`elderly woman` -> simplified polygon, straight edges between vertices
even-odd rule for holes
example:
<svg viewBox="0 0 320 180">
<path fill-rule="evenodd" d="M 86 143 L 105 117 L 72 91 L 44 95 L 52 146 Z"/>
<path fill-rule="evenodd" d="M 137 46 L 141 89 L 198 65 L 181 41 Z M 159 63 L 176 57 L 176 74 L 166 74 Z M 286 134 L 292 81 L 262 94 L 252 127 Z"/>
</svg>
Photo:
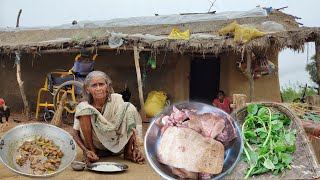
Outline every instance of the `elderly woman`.
<svg viewBox="0 0 320 180">
<path fill-rule="evenodd" d="M 124 158 L 140 164 L 144 163 L 145 159 L 139 149 L 136 138 L 136 122 L 141 120 L 141 118 L 135 107 L 130 102 L 124 102 L 120 94 L 113 93 L 113 90 L 110 78 L 104 73 L 100 71 L 93 71 L 87 75 L 84 81 L 84 94 L 87 99 L 87 101 L 82 102 L 77 106 L 75 116 L 73 137 L 79 146 L 83 151 L 87 163 L 98 161 L 99 157 L 104 157 L 112 155 L 117 155 L 124 154 Z"/>
</svg>

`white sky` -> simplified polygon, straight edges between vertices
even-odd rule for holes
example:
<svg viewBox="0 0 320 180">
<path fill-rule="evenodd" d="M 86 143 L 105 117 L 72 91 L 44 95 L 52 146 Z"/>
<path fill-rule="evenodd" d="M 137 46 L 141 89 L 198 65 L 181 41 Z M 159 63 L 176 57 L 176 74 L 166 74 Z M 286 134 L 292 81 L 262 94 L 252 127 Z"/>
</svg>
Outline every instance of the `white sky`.
<svg viewBox="0 0 320 180">
<path fill-rule="evenodd" d="M 49 26 L 53 26 L 70 23 L 74 20 L 81 21 L 89 20 L 93 21 L 98 20 L 106 20 L 114 18 L 141 16 L 154 16 L 154 12 L 161 15 L 191 12 L 207 12 L 211 4 L 210 0 L 118 0 L 114 1 L 108 0 L 34 0 L 0 0 L 0 28 L 9 27 L 14 27 L 19 9 L 23 9 L 20 19 L 20 27 Z M 319 0 L 229 0 L 217 0 L 211 10 L 215 10 L 218 12 L 236 10 L 249 10 L 258 5 L 266 7 L 281 8 L 279 7 L 290 6 L 284 12 L 303 18 L 298 21 L 302 23 L 306 26 L 316 26 L 320 27 L 320 15 L 319 10 L 320 4 Z M 279 59 L 280 83 L 282 86 L 290 81 L 293 83 L 297 82 L 302 83 L 311 83 L 308 73 L 304 70 L 307 60 L 307 52 L 298 54 L 290 50 L 286 50 L 280 53 Z M 309 58 L 315 53 L 314 44 L 309 43 Z"/>
</svg>

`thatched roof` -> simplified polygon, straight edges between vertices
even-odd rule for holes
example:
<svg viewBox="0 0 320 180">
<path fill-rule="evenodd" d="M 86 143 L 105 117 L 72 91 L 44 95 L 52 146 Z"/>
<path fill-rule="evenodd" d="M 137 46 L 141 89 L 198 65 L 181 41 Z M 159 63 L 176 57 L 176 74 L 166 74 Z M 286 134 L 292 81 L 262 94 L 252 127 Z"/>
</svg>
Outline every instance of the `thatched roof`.
<svg viewBox="0 0 320 180">
<path fill-rule="evenodd" d="M 112 27 L 81 28 L 73 29 L 49 29 L 6 31 L 0 31 L 0 53 L 9 53 L 18 50 L 26 52 L 31 52 L 56 49 L 72 49 L 80 47 L 96 47 L 108 45 L 108 39 L 111 35 L 111 32 L 116 32 L 123 33 L 124 44 L 120 47 L 130 47 L 135 44 L 148 48 L 159 50 L 168 50 L 176 52 L 186 52 L 209 53 L 216 54 L 228 51 L 241 51 L 244 45 L 233 42 L 233 39 L 219 36 L 217 31 L 235 20 L 233 18 L 228 20 L 222 20 L 195 22 L 175 24 L 146 25 L 142 26 Z M 299 23 L 296 21 L 297 17 L 283 13 L 274 9 L 268 16 L 260 17 L 250 17 L 237 19 L 239 24 L 246 24 L 253 25 L 259 28 L 263 22 L 272 21 L 281 24 L 286 30 L 279 32 L 271 33 L 262 37 L 250 41 L 245 44 L 247 48 L 264 50 L 270 48 L 278 49 L 289 48 L 296 50 L 303 50 L 304 43 L 320 39 L 320 28 L 316 27 L 299 27 Z M 165 38 L 171 31 L 174 27 L 183 30 L 189 29 L 193 36 L 189 39 L 171 39 Z"/>
</svg>

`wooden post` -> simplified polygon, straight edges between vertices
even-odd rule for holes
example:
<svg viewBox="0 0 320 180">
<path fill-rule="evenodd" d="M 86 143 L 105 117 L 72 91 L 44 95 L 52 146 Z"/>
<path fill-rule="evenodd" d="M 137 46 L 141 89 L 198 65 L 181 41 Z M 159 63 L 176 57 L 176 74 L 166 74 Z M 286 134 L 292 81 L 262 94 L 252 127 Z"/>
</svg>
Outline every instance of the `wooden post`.
<svg viewBox="0 0 320 180">
<path fill-rule="evenodd" d="M 15 62 L 17 71 L 16 72 L 17 79 L 20 90 L 20 91 L 24 105 L 24 112 L 26 115 L 29 121 L 31 119 L 30 108 L 29 103 L 28 103 L 24 88 L 24 83 L 21 78 L 21 67 L 20 62 L 21 56 L 19 51 L 17 51 L 15 52 L 16 56 L 16 60 Z"/>
<path fill-rule="evenodd" d="M 144 107 L 144 103 L 143 92 L 142 87 L 141 74 L 139 62 L 139 52 L 137 46 L 135 46 L 133 47 L 134 51 L 134 57 L 136 72 L 138 85 L 139 97 L 141 109 L 145 108 Z"/>
<path fill-rule="evenodd" d="M 232 110 L 237 110 L 243 108 L 245 105 L 246 107 L 247 97 L 245 94 L 233 94 L 233 102 L 232 100 L 233 104 L 231 105 L 230 106 L 234 109 Z"/>
<path fill-rule="evenodd" d="M 141 107 L 140 112 L 141 118 L 144 118 L 145 120 L 144 102 L 143 91 L 142 87 L 141 74 L 139 62 L 139 55 L 140 51 L 138 50 L 137 46 L 135 46 L 133 47 L 134 53 L 134 58 L 136 71 L 138 87 L 139 95 L 140 105 Z M 137 122 L 137 132 L 138 138 L 140 143 L 143 144 L 144 140 L 143 136 L 142 123 L 143 120 L 139 118 L 140 122 Z"/>
<path fill-rule="evenodd" d="M 317 72 L 318 87 L 319 85 L 320 87 L 320 41 L 316 41 L 315 44 L 315 51 L 316 49 L 315 57 Z M 320 90 L 318 90 L 318 95 L 320 95 Z"/>
<path fill-rule="evenodd" d="M 251 65 L 252 63 L 252 55 L 250 50 L 247 50 L 246 58 L 247 62 L 246 77 L 248 78 L 250 86 L 250 102 L 253 102 L 254 98 L 254 80 L 253 78 Z"/>
<path fill-rule="evenodd" d="M 21 55 L 19 51 L 15 51 L 16 58 L 15 62 L 17 71 L 16 72 L 17 79 L 20 90 L 20 91 L 24 105 L 24 112 L 26 115 L 28 120 L 32 119 L 31 118 L 30 109 L 29 103 L 28 103 L 24 89 L 24 83 L 21 78 L 21 64 L 20 66 Z M 20 9 L 18 15 L 16 24 L 16 28 L 19 27 L 19 22 L 20 16 L 22 12 L 22 9 Z"/>
</svg>

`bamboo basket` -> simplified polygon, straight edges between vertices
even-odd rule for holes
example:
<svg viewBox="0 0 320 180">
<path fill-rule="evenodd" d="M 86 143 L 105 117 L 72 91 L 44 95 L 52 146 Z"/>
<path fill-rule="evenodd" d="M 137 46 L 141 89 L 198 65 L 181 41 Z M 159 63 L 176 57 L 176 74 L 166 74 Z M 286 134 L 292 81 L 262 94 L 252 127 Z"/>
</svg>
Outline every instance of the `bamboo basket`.
<svg viewBox="0 0 320 180">
<path fill-rule="evenodd" d="M 317 137 L 309 134 L 308 133 L 309 139 L 314 149 L 315 154 L 319 163 L 320 160 L 320 137 Z"/>
<path fill-rule="evenodd" d="M 276 103 L 271 103 L 263 102 L 262 104 L 270 108 L 274 112 L 280 112 L 288 116 L 292 121 L 290 128 L 298 130 L 297 131 L 296 146 L 296 150 L 293 156 L 292 170 L 286 169 L 284 178 L 281 172 L 278 176 L 274 176 L 271 172 L 267 173 L 257 176 L 249 177 L 249 179 L 310 179 L 315 179 L 319 177 L 319 169 L 318 162 L 311 144 L 298 117 L 286 106 L 282 104 Z M 244 172 L 248 165 L 243 161 L 241 159 L 237 165 L 229 175 L 224 178 L 227 179 L 243 179 L 245 175 Z M 248 104 L 230 115 L 239 122 L 240 127 L 244 121 L 245 117 L 247 114 L 247 108 Z"/>
</svg>

